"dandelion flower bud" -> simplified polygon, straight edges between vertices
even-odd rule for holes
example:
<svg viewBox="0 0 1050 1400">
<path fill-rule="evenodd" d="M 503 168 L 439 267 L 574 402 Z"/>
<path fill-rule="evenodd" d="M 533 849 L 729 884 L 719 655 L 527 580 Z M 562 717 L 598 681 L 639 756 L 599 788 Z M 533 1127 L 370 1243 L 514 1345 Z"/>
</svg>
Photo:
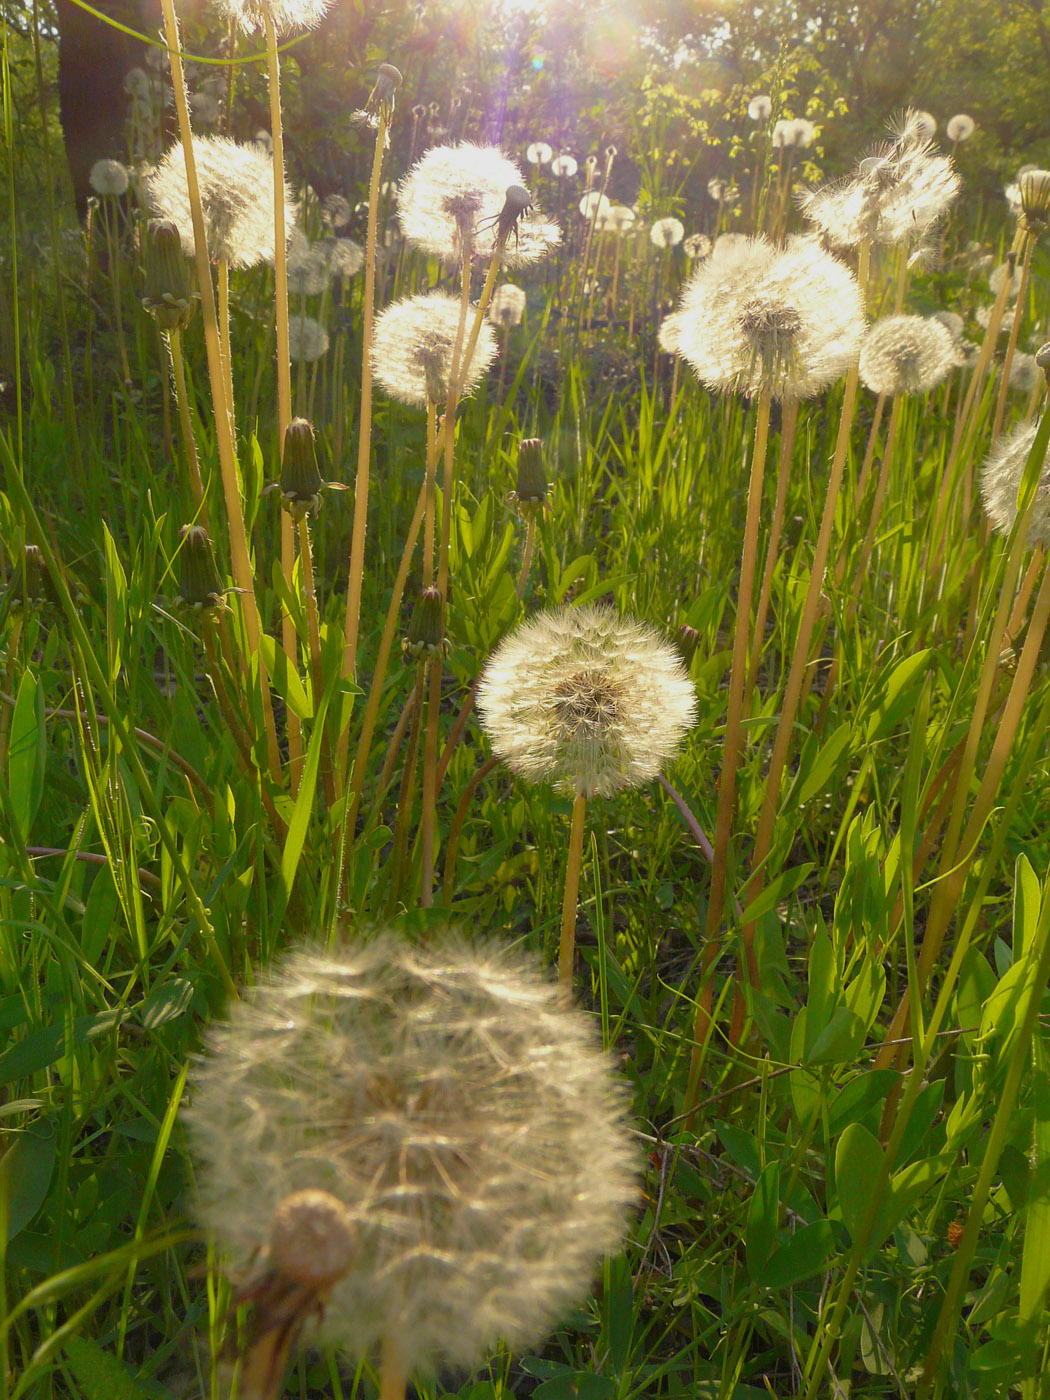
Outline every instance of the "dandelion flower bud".
<svg viewBox="0 0 1050 1400">
<path fill-rule="evenodd" d="M 1013 529 L 1017 514 L 1017 500 L 1027 461 L 1036 437 L 1038 421 L 1020 426 L 999 441 L 986 460 L 981 473 L 980 488 L 984 508 L 994 529 L 1005 536 Z M 1046 460 L 1040 466 L 1034 506 L 1030 520 L 1027 541 L 1029 547 L 1050 547 L 1050 471 Z"/>
<path fill-rule="evenodd" d="M 538 438 L 522 439 L 519 448 L 517 466 L 517 484 L 512 496 L 522 514 L 528 514 L 542 508 L 547 500 L 548 484 L 543 457 L 542 441 Z"/>
<path fill-rule="evenodd" d="M 748 103 L 747 114 L 752 121 L 763 122 L 768 120 L 772 111 L 772 101 L 769 95 L 760 94 L 752 97 Z"/>
<path fill-rule="evenodd" d="M 479 257 L 491 256 L 507 233 L 501 221 L 511 188 L 523 191 L 527 199 L 514 218 L 517 239 L 512 249 L 504 250 L 504 261 L 514 264 L 533 261 L 544 255 L 557 240 L 557 227 L 536 218 L 523 217 L 528 206 L 528 194 L 519 168 L 495 148 L 464 142 L 457 146 L 438 146 L 425 153 L 400 184 L 397 199 L 398 219 L 406 239 L 426 253 L 450 261 L 460 261 L 466 248 Z"/>
<path fill-rule="evenodd" d="M 874 392 L 892 397 L 904 393 L 922 393 L 933 387 L 943 379 L 955 363 L 955 348 L 950 331 L 940 320 L 911 315 L 884 317 L 871 325 L 865 335 L 860 347 L 859 372 L 862 382 Z"/>
<path fill-rule="evenodd" d="M 13 562 L 13 569 L 6 596 L 13 611 L 17 613 L 47 603 L 58 605 L 58 596 L 39 547 L 34 544 L 26 544 Z"/>
<path fill-rule="evenodd" d="M 180 529 L 179 561 L 180 565 L 179 580 L 180 601 L 185 608 L 198 615 L 209 616 L 217 614 L 225 608 L 225 590 L 219 575 L 208 531 L 201 525 L 187 525 Z"/>
<path fill-rule="evenodd" d="M 192 316 L 196 295 L 191 292 L 189 270 L 176 224 L 168 220 L 151 220 L 146 228 L 143 244 L 145 276 L 145 294 L 142 301 L 144 309 L 152 315 L 162 331 L 185 330 Z"/>
<path fill-rule="evenodd" d="M 540 166 L 547 164 L 552 160 L 553 150 L 546 142 L 534 142 L 527 147 L 526 154 L 526 159 L 529 164 Z"/>
<path fill-rule="evenodd" d="M 560 179 L 570 178 L 578 172 L 578 164 L 575 158 L 568 154 L 561 154 L 552 160 L 550 168 L 553 175 Z"/>
<path fill-rule="evenodd" d="M 377 118 L 381 112 L 385 112 L 388 121 L 393 115 L 396 91 L 401 86 L 403 79 L 401 71 L 394 65 L 387 63 L 381 63 L 378 68 L 375 82 L 364 109 L 372 118 Z"/>
<path fill-rule="evenodd" d="M 974 119 L 967 114 L 961 113 L 950 118 L 946 127 L 946 134 L 949 141 L 956 143 L 967 140 L 972 136 L 976 125 Z"/>
<path fill-rule="evenodd" d="M 394 398 L 413 406 L 445 402 L 460 319 L 460 300 L 440 291 L 397 301 L 389 306 L 376 318 L 372 348 L 373 370 L 377 383 Z M 462 393 L 469 393 L 481 380 L 497 353 L 496 339 L 490 324 L 484 323 L 472 358 L 461 377 L 463 382 Z M 463 340 L 465 345 L 474 313 L 471 307 Z"/>
<path fill-rule="evenodd" d="M 511 284 L 502 284 L 493 290 L 488 311 L 489 319 L 495 324 L 507 327 L 520 325 L 526 304 L 526 294 L 521 288 Z"/>
<path fill-rule="evenodd" d="M 805 398 L 814 395 L 843 375 L 856 355 L 864 325 L 861 293 L 851 271 L 809 239 L 793 238 L 781 250 L 762 238 L 728 242 L 722 237 L 710 257 L 696 267 L 682 295 L 675 329 L 679 353 L 709 389 L 753 394 L 766 391 L 776 398 Z"/>
<path fill-rule="evenodd" d="M 652 629 L 607 607 L 571 607 L 538 615 L 518 628 L 501 643 L 485 668 L 477 692 L 479 715 L 497 756 L 530 781 L 551 781 L 577 794 L 606 796 L 649 782 L 672 757 L 695 717 L 696 693 L 673 648 Z"/>
<path fill-rule="evenodd" d="M 430 586 L 420 591 L 413 608 L 406 637 L 402 641 L 402 650 L 406 661 L 429 660 L 443 655 L 446 649 L 444 633 L 443 601 L 439 588 Z"/>
<path fill-rule="evenodd" d="M 676 246 L 682 242 L 685 232 L 684 225 L 675 217 L 665 217 L 655 221 L 650 229 L 650 240 L 655 247 L 662 248 L 670 248 Z"/>
<path fill-rule="evenodd" d="M 289 320 L 289 355 L 293 362 L 311 363 L 323 357 L 327 352 L 330 342 L 327 330 L 317 319 L 307 316 L 291 316 Z"/>
<path fill-rule="evenodd" d="M 239 144 L 224 137 L 194 137 L 193 148 L 209 255 L 236 268 L 245 268 L 274 258 L 274 196 L 272 162 L 257 143 Z M 147 182 L 148 199 L 157 216 L 171 220 L 178 228 L 186 254 L 193 257 L 194 241 L 183 148 L 177 144 L 168 151 Z M 286 202 L 292 203 L 290 191 L 286 191 Z"/>
<path fill-rule="evenodd" d="M 318 465 L 314 430 L 308 419 L 296 418 L 290 422 L 285 432 L 281 468 L 280 487 L 283 505 L 296 522 L 313 510 L 317 509 L 324 484 Z"/>
<path fill-rule="evenodd" d="M 1018 184 L 1021 226 L 1038 237 L 1045 231 L 1050 220 L 1050 171 L 1037 169 L 1027 171 L 1019 177 Z"/>
<path fill-rule="evenodd" d="M 242 1270 L 270 1237 L 270 1258 L 284 1245 L 282 1212 L 293 1197 L 300 1223 L 322 1192 L 341 1203 L 310 1280 L 334 1269 L 318 1328 L 319 1340 L 363 1358 L 392 1345 L 407 1373 L 432 1371 L 444 1363 L 471 1369 L 502 1338 L 514 1350 L 536 1343 L 585 1292 L 599 1259 L 618 1246 L 635 1196 L 635 1152 L 625 1124 L 623 1094 L 594 1038 L 590 1018 L 561 1004 L 556 988 L 525 958 L 446 935 L 415 948 L 391 933 L 334 953 L 308 947 L 294 952 L 231 1007 L 227 1024 L 212 1028 L 205 1057 L 195 1066 L 187 1127 L 197 1164 L 198 1216 L 226 1253 L 231 1272 Z M 299 1250 L 293 1267 L 309 1267 Z"/>
<path fill-rule="evenodd" d="M 126 193 L 129 183 L 129 171 L 120 161 L 108 159 L 99 159 L 92 165 L 89 175 L 89 183 L 96 193 L 104 197 L 119 197 Z"/>
</svg>

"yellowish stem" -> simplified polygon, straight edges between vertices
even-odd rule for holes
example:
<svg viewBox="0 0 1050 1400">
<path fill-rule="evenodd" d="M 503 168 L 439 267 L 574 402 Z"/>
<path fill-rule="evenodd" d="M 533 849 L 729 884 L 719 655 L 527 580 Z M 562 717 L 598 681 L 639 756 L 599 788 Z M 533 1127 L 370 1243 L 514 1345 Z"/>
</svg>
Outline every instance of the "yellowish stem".
<svg viewBox="0 0 1050 1400">
<path fill-rule="evenodd" d="M 587 800 L 583 793 L 578 793 L 575 798 L 572 813 L 568 858 L 563 895 L 561 927 L 559 946 L 558 971 L 559 986 L 565 1002 L 571 1002 L 578 898 L 581 871 Z"/>
</svg>

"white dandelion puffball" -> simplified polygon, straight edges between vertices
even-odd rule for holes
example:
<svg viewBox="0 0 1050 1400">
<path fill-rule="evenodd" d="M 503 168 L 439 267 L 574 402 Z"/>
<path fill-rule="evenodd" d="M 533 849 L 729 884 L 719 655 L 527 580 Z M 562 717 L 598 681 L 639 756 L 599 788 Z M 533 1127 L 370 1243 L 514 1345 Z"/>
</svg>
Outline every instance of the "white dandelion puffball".
<svg viewBox="0 0 1050 1400">
<path fill-rule="evenodd" d="M 256 143 L 240 144 L 225 137 L 193 137 L 193 149 L 209 254 L 212 259 L 225 261 L 233 268 L 243 268 L 274 259 L 274 195 L 271 157 Z M 178 143 L 170 149 L 148 179 L 148 198 L 153 214 L 177 224 L 185 253 L 193 257 L 194 243 L 183 147 Z M 285 187 L 286 205 L 294 207 L 290 191 Z"/>
<path fill-rule="evenodd" d="M 530 782 L 550 781 L 583 796 L 605 796 L 649 782 L 675 754 L 683 736 L 695 721 L 696 693 L 675 649 L 651 628 L 607 607 L 583 606 L 542 613 L 521 625 L 500 644 L 486 665 L 477 689 L 478 714 L 496 755 Z"/>
<path fill-rule="evenodd" d="M 980 487 L 984 508 L 994 529 L 1005 536 L 1013 529 L 1017 514 L 1017 499 L 1027 460 L 1035 441 L 1038 421 L 1020 426 L 999 441 L 986 460 L 981 472 Z M 1050 471 L 1045 459 L 1040 469 L 1034 506 L 1029 526 L 1027 542 L 1029 547 L 1050 547 Z"/>
<path fill-rule="evenodd" d="M 623 235 L 631 231 L 635 227 L 637 217 L 634 209 L 625 205 L 612 205 L 609 209 L 607 215 L 607 227 L 619 235 Z"/>
<path fill-rule="evenodd" d="M 526 294 L 521 288 L 511 284 L 503 284 L 493 289 L 488 311 L 489 319 L 495 324 L 505 326 L 515 326 L 520 324 L 526 305 Z"/>
<path fill-rule="evenodd" d="M 707 388 L 752 394 L 764 391 L 779 399 L 811 397 L 842 376 L 856 356 L 864 326 L 862 297 L 852 271 L 812 241 L 795 237 L 779 248 L 765 239 L 718 240 L 710 257 L 697 265 L 685 287 L 679 307 L 678 350 Z"/>
<path fill-rule="evenodd" d="M 650 240 L 657 248 L 671 248 L 681 243 L 685 234 L 684 225 L 675 217 L 665 217 L 655 221 L 650 228 Z"/>
<path fill-rule="evenodd" d="M 702 259 L 708 256 L 712 250 L 712 241 L 706 234 L 698 233 L 686 237 L 682 242 L 683 251 L 691 260 Z"/>
<path fill-rule="evenodd" d="M 497 148 L 464 141 L 456 146 L 437 146 L 426 152 L 402 180 L 397 193 L 398 218 L 405 239 L 426 253 L 452 263 L 461 261 L 466 246 L 478 257 L 491 257 L 497 248 L 500 217 L 511 189 L 524 190 L 525 180 L 519 168 Z M 541 259 L 555 246 L 561 237 L 557 226 L 531 211 L 523 211 L 505 242 L 500 262 L 508 266 L 519 266 Z"/>
<path fill-rule="evenodd" d="M 189 100 L 193 121 L 205 127 L 215 126 L 218 122 L 220 115 L 220 106 L 215 96 L 206 91 L 200 91 L 192 94 Z"/>
<path fill-rule="evenodd" d="M 322 295 L 328 287 L 332 276 L 327 246 L 321 244 L 313 244 L 303 237 L 293 237 L 289 242 L 286 259 L 286 264 L 289 293 L 296 296 Z"/>
<path fill-rule="evenodd" d="M 574 157 L 568 154 L 561 154 L 553 159 L 550 165 L 551 173 L 557 177 L 563 179 L 570 178 L 578 172 L 578 163 Z"/>
<path fill-rule="evenodd" d="M 972 135 L 976 126 L 974 119 L 968 114 L 960 113 L 950 118 L 946 127 L 946 133 L 948 140 L 954 143 L 968 140 Z"/>
<path fill-rule="evenodd" d="M 365 258 L 364 250 L 355 240 L 348 238 L 335 238 L 325 243 L 329 273 L 333 276 L 348 278 L 355 276 L 363 269 Z"/>
<path fill-rule="evenodd" d="M 989 287 L 993 294 L 998 295 L 1003 284 L 1009 277 L 1009 284 L 1007 292 L 1008 298 L 1016 298 L 1020 289 L 1022 277 L 1022 266 L 1016 266 L 1011 270 L 1009 263 L 1004 263 L 998 265 L 991 270 L 988 277 Z"/>
<path fill-rule="evenodd" d="M 119 197 L 127 191 L 130 177 L 127 167 L 117 160 L 101 159 L 94 162 L 89 173 L 89 182 L 94 192 L 103 197 Z"/>
<path fill-rule="evenodd" d="M 919 243 L 945 213 L 960 189 L 950 156 L 935 155 L 928 140 L 918 139 L 909 121 L 910 113 L 894 141 L 860 161 L 853 174 L 844 181 L 801 194 L 799 201 L 804 216 L 813 223 L 831 247 L 855 247 L 865 241 L 884 244 Z"/>
<path fill-rule="evenodd" d="M 1014 307 L 1006 306 L 1003 310 L 998 332 L 1000 336 L 1007 334 L 1012 330 L 1016 312 Z M 974 315 L 977 322 L 983 329 L 987 330 L 991 322 L 994 307 L 990 305 L 982 305 L 976 308 Z"/>
<path fill-rule="evenodd" d="M 759 94 L 752 97 L 748 103 L 747 114 L 752 121 L 763 122 L 768 120 L 772 111 L 772 101 L 769 95 Z"/>
<path fill-rule="evenodd" d="M 862 382 L 875 393 L 893 396 L 904 393 L 922 393 L 940 383 L 956 362 L 955 344 L 950 330 L 938 318 L 910 315 L 894 315 L 875 321 L 868 329 L 861 343 L 859 361 L 859 373 Z"/>
<path fill-rule="evenodd" d="M 679 326 L 680 318 L 679 313 L 670 313 L 660 324 L 657 337 L 661 350 L 668 354 L 679 354 Z"/>
<path fill-rule="evenodd" d="M 443 404 L 446 399 L 460 317 L 460 299 L 446 293 L 433 292 L 397 301 L 385 308 L 376 319 L 373 338 L 372 357 L 373 370 L 377 383 L 394 398 L 409 405 L 422 407 L 431 402 Z M 462 394 L 469 393 L 481 380 L 497 354 L 496 338 L 490 324 L 483 322 L 474 353 L 463 377 Z M 475 315 L 474 306 L 469 309 L 463 336 L 464 349 Z"/>
<path fill-rule="evenodd" d="M 959 342 L 962 337 L 965 324 L 963 317 L 955 312 L 945 309 L 933 312 L 933 317 L 946 327 L 955 342 Z"/>
<path fill-rule="evenodd" d="M 1037 363 L 1035 355 L 1016 350 L 1012 358 L 1008 382 L 1010 390 L 1029 396 L 1042 379 L 1042 373 Z"/>
<path fill-rule="evenodd" d="M 193 1072 L 186 1128 L 197 1167 L 197 1216 L 225 1252 L 231 1274 L 244 1270 L 269 1239 L 277 1208 L 294 1192 L 325 1192 L 342 1204 L 357 1247 L 326 1300 L 318 1338 L 364 1358 L 386 1341 L 408 1374 L 448 1364 L 472 1368 L 503 1339 L 513 1350 L 533 1345 L 584 1295 L 600 1258 L 619 1247 L 636 1192 L 637 1157 L 625 1119 L 626 1097 L 596 1041 L 589 1016 L 561 1004 L 556 987 L 525 956 L 437 931 L 421 948 L 389 932 L 335 953 L 308 947 L 294 951 L 230 1008 L 228 1022 L 213 1027 Z"/>
<path fill-rule="evenodd" d="M 219 0 L 217 8 L 224 17 L 234 22 L 246 33 L 264 33 L 264 13 L 268 11 L 278 36 L 313 28 L 319 24 L 330 4 L 330 0 Z"/>
<path fill-rule="evenodd" d="M 582 196 L 579 202 L 578 207 L 581 216 L 587 219 L 597 218 L 608 213 L 612 206 L 608 197 L 597 191 L 590 191 Z"/>
<path fill-rule="evenodd" d="M 317 360 L 325 355 L 329 347 L 329 335 L 324 326 L 314 318 L 307 316 L 291 316 L 289 320 L 289 352 L 291 361 L 309 363 Z"/>
<path fill-rule="evenodd" d="M 342 194 L 334 193 L 325 197 L 322 203 L 322 217 L 324 222 L 333 229 L 344 227 L 349 224 L 352 216 L 352 210 L 349 202 Z"/>
<path fill-rule="evenodd" d="M 816 135 L 816 129 L 813 123 L 805 119 L 782 119 L 774 124 L 771 141 L 774 148 L 804 148 L 811 145 Z"/>
<path fill-rule="evenodd" d="M 540 166 L 549 164 L 553 155 L 553 151 L 549 144 L 542 142 L 534 142 L 527 147 L 526 154 L 526 159 L 529 164 Z"/>
</svg>

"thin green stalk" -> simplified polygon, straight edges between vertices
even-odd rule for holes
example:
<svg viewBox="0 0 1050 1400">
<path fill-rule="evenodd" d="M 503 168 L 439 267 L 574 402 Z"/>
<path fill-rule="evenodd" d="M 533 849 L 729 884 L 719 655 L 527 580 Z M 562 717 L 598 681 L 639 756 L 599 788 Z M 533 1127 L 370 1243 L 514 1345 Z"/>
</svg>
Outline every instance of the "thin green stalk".
<svg viewBox="0 0 1050 1400">
<path fill-rule="evenodd" d="M 571 1003 L 578 897 L 581 871 L 587 801 L 585 794 L 577 793 L 574 800 L 571 823 L 568 855 L 563 892 L 561 926 L 559 942 L 558 971 L 559 988 L 564 1000 Z"/>
</svg>

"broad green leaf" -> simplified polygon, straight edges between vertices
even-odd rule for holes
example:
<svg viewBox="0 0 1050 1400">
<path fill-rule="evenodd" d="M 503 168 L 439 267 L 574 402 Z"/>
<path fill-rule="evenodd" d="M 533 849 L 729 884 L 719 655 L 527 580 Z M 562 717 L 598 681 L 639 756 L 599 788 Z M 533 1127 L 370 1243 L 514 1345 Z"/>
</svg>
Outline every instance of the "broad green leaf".
<svg viewBox="0 0 1050 1400">
<path fill-rule="evenodd" d="M 323 739 L 326 704 L 323 698 L 320 707 L 307 750 L 300 786 L 291 815 L 281 863 L 281 875 L 285 898 L 289 898 L 312 814 Z"/>
<path fill-rule="evenodd" d="M 748 924 L 756 921 L 775 908 L 777 904 L 789 897 L 793 892 L 801 886 L 814 868 L 813 863 L 807 863 L 783 872 L 765 887 L 744 911 L 742 922 Z"/>
<path fill-rule="evenodd" d="M 846 1128 L 839 1139 L 835 1155 L 835 1178 L 839 1205 L 843 1220 L 852 1238 L 856 1242 L 878 1185 L 884 1156 L 879 1139 L 860 1123 L 853 1123 Z"/>
<path fill-rule="evenodd" d="M 810 768 L 806 771 L 794 800 L 800 806 L 811 800 L 815 796 L 826 789 L 842 755 L 848 748 L 853 726 L 849 723 L 843 723 L 829 736 L 816 755 Z"/>
<path fill-rule="evenodd" d="M 27 668 L 19 684 L 9 733 L 8 770 L 9 792 L 14 815 L 23 841 L 27 839 L 42 798 L 46 760 L 46 727 L 43 690 L 33 672 Z"/>
<path fill-rule="evenodd" d="M 1045 1030 L 1037 1024 L 1033 1037 L 1033 1074 L 1032 1079 L 1033 1119 L 1032 1154 L 1033 1180 L 1039 1183 L 1031 1193 L 1024 1219 L 1024 1238 L 1020 1272 L 1018 1315 L 1023 1328 L 1027 1328 L 1042 1315 L 1050 1279 L 1050 1173 L 1047 1169 L 1050 1165 L 1050 1050 Z M 1034 1384 L 1026 1391 L 1026 1397 L 1034 1397 L 1038 1392 Z M 1029 1358 L 1030 1366 L 1034 1359 L 1034 1349 Z"/>
<path fill-rule="evenodd" d="M 866 740 L 869 744 L 887 736 L 897 728 L 914 705 L 914 692 L 921 683 L 930 658 L 930 651 L 924 649 L 904 658 L 887 677 L 882 690 L 866 722 Z"/>
<path fill-rule="evenodd" d="M 34 1218 L 46 1199 L 52 1178 L 57 1152 L 57 1136 L 51 1123 L 46 1120 L 39 1120 L 15 1138 L 13 1144 L 0 1159 L 0 1189 L 7 1197 L 8 1240 L 13 1239 Z"/>
<path fill-rule="evenodd" d="M 150 1394 L 138 1385 L 126 1369 L 115 1357 L 87 1338 L 74 1336 L 67 1339 L 64 1346 L 69 1365 L 84 1393 L 85 1400 L 150 1400 Z"/>
<path fill-rule="evenodd" d="M 780 1208 L 780 1164 L 778 1159 L 769 1162 L 756 1182 L 749 1206 L 745 1238 L 747 1268 L 752 1278 L 757 1281 L 776 1241 Z"/>
<path fill-rule="evenodd" d="M 283 648 L 278 646 L 275 638 L 264 632 L 260 638 L 260 644 L 267 673 L 274 688 L 282 697 L 290 710 L 301 720 L 310 719 L 313 713 L 313 707 L 298 673 L 291 664 Z"/>
<path fill-rule="evenodd" d="M 836 1249 L 834 1228 L 828 1220 L 821 1220 L 796 1229 L 792 1235 L 772 1252 L 757 1281 L 764 1287 L 776 1290 L 786 1289 L 824 1270 Z"/>
<path fill-rule="evenodd" d="M 616 1393 L 616 1385 L 611 1378 L 591 1372 L 568 1372 L 556 1378 L 542 1382 L 532 1393 L 533 1400 L 610 1400 Z"/>
<path fill-rule="evenodd" d="M 607 1342 L 610 1361 L 614 1372 L 619 1373 L 624 1370 L 630 1354 L 633 1335 L 635 1313 L 633 1283 L 629 1262 L 622 1253 L 608 1263 L 605 1296 L 608 1313 Z"/>
</svg>

